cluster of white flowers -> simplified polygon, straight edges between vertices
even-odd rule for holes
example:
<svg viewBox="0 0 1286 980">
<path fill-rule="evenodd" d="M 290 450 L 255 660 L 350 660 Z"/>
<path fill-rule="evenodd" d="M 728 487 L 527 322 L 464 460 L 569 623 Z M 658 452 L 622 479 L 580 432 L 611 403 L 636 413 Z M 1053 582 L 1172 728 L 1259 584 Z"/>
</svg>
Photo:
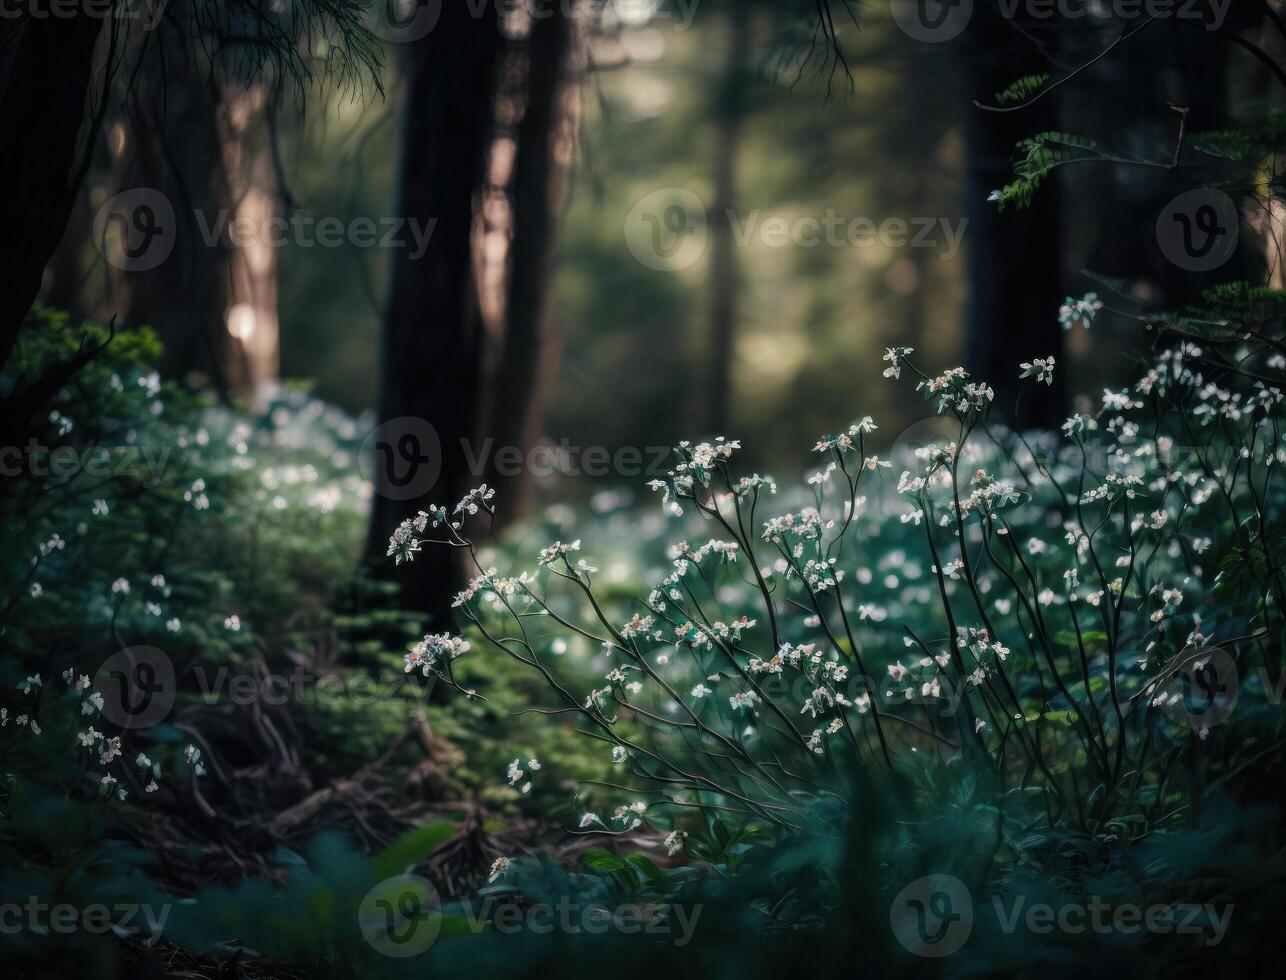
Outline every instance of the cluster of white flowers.
<svg viewBox="0 0 1286 980">
<path fill-rule="evenodd" d="M 881 360 L 891 363 L 889 367 L 884 369 L 883 377 L 887 379 L 900 380 L 903 360 L 913 353 L 915 349 L 908 347 L 887 348 Z"/>
<path fill-rule="evenodd" d="M 1058 315 L 1059 322 L 1064 330 L 1069 330 L 1077 326 L 1088 330 L 1093 324 L 1098 312 L 1104 305 L 1095 292 L 1088 292 L 1080 298 L 1067 297 L 1060 307 Z"/>
<path fill-rule="evenodd" d="M 1024 379 L 1035 376 L 1037 383 L 1044 382 L 1048 385 L 1052 385 L 1055 365 L 1055 357 L 1051 355 L 1045 358 L 1035 358 L 1030 362 L 1023 362 L 1019 365 L 1021 369 L 1020 378 Z"/>
<path fill-rule="evenodd" d="M 581 547 L 581 541 L 578 539 L 567 544 L 557 541 L 540 550 L 537 559 L 537 564 L 541 566 L 548 566 L 557 562 L 561 559 L 566 559 L 567 555 L 579 551 Z"/>
<path fill-rule="evenodd" d="M 844 451 L 854 451 L 857 447 L 857 441 L 860 436 L 876 431 L 878 427 L 871 416 L 864 416 L 862 419 L 850 426 L 847 432 L 842 434 L 824 436 L 813 446 L 814 452 L 829 452 L 833 450 Z"/>
<path fill-rule="evenodd" d="M 485 483 L 477 488 L 471 489 L 455 506 L 453 513 L 468 516 L 476 515 L 483 508 L 489 509 L 490 502 L 495 496 L 495 488 L 488 488 Z"/>
<path fill-rule="evenodd" d="M 679 446 L 676 469 L 652 484 L 675 514 L 684 499 L 717 535 L 696 548 L 683 539 L 670 547 L 664 577 L 632 615 L 621 597 L 592 595 L 579 539 L 542 548 L 537 564 L 573 584 L 574 613 L 522 576 L 503 585 L 492 568 L 475 578 L 456 600 L 475 623 L 483 616 L 541 616 L 602 647 L 603 682 L 585 697 L 558 692 L 609 738 L 612 762 L 645 779 L 655 766 L 672 790 L 701 793 L 735 768 L 729 800 L 743 793 L 791 810 L 792 801 L 769 784 L 792 778 L 781 761 L 757 770 L 784 743 L 807 749 L 799 771 L 824 778 L 829 756 L 886 746 L 884 716 L 954 747 L 960 730 L 934 714 L 958 706 L 988 752 L 1028 726 L 1066 723 L 1068 697 L 1093 715 L 1117 692 L 1093 696 L 1119 661 L 1155 669 L 1172 657 L 1173 643 L 1211 613 L 1210 571 L 1217 566 L 1216 532 L 1227 520 L 1212 513 L 1249 466 L 1286 465 L 1274 435 L 1253 435 L 1220 461 L 1178 459 L 1173 447 L 1179 419 L 1158 419 L 1145 405 L 1151 395 L 1180 388 L 1212 420 L 1242 424 L 1277 420 L 1283 396 L 1269 384 L 1247 395 L 1205 377 L 1202 349 L 1182 343 L 1162 353 L 1138 385 L 1075 402 L 1079 410 L 1058 433 L 1013 433 L 989 424 L 994 392 L 958 366 L 930 378 L 910 362 L 911 348 L 888 349 L 886 377 L 911 372 L 939 414 L 930 443 L 894 448 L 886 460 L 868 453 L 863 440 L 877 425 L 868 417 L 812 446 L 831 458 L 804 486 L 788 492 L 783 514 L 755 513 L 777 483 L 757 475 L 737 481 L 725 465 L 740 445 L 724 439 Z M 624 833 L 644 821 L 643 809 L 605 804 L 581 817 L 581 828 Z M 696 777 L 664 756 L 679 742 L 716 752 L 721 758 Z M 648 759 L 624 744 L 623 724 L 648 729 L 681 726 L 683 739 L 646 743 Z M 1020 377 L 1052 385 L 1056 360 L 1051 356 L 1022 363 Z M 858 496 L 857 481 L 887 468 L 900 475 L 895 485 Z M 477 598 L 522 592 L 528 602 L 521 612 Z M 1085 326 L 1101 306 L 1092 295 L 1074 304 Z M 747 594 L 763 594 L 758 618 L 728 613 L 747 607 Z M 884 641 L 902 626 L 901 658 L 893 661 Z M 402 555 L 419 532 L 412 522 L 390 553 Z M 526 769 L 514 759 L 509 784 L 529 789 Z M 683 832 L 673 829 L 663 844 L 671 854 L 683 850 Z M 1070 694 L 1050 682 L 1049 670 L 1066 673 Z M 1006 743 L 1024 753 L 1039 737 Z M 1103 725 L 1092 725 L 1084 738 L 1101 738 Z M 510 633 L 502 645 L 529 646 Z M 917 697 L 929 711 L 906 711 Z M 613 583 L 626 576 L 607 563 Z"/>
<path fill-rule="evenodd" d="M 405 673 L 419 669 L 426 677 L 437 671 L 439 664 L 453 661 L 470 649 L 470 643 L 461 637 L 444 632 L 439 634 L 428 634 L 405 655 Z"/>
<path fill-rule="evenodd" d="M 521 793 L 525 795 L 531 792 L 532 786 L 531 780 L 527 778 L 527 771 L 522 768 L 521 759 L 516 757 L 509 764 L 506 772 L 508 785 L 512 787 L 519 787 Z M 542 768 L 540 763 L 536 758 L 532 757 L 527 760 L 527 769 L 534 773 Z"/>
</svg>

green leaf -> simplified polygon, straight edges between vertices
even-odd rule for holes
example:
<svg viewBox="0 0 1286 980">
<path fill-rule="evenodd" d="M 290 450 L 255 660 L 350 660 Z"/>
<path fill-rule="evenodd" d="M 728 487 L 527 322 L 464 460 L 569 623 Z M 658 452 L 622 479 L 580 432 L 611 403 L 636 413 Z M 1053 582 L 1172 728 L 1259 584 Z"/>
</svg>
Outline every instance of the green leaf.
<svg viewBox="0 0 1286 980">
<path fill-rule="evenodd" d="M 627 856 L 625 860 L 640 872 L 643 879 L 651 885 L 659 887 L 665 883 L 664 873 L 649 857 L 641 853 L 635 853 Z"/>
<path fill-rule="evenodd" d="M 411 830 L 386 849 L 373 857 L 371 863 L 372 874 L 378 880 L 405 873 L 407 869 L 419 863 L 456 835 L 458 829 L 445 821 L 436 821 Z"/>
<path fill-rule="evenodd" d="M 608 873 L 629 867 L 623 860 L 607 851 L 600 848 L 590 848 L 581 854 L 581 860 L 584 865 L 592 870 L 602 873 Z"/>
<path fill-rule="evenodd" d="M 1003 105 L 1027 101 L 1041 89 L 1050 78 L 1049 73 L 1040 73 L 1020 77 L 996 95 L 997 105 Z"/>
</svg>

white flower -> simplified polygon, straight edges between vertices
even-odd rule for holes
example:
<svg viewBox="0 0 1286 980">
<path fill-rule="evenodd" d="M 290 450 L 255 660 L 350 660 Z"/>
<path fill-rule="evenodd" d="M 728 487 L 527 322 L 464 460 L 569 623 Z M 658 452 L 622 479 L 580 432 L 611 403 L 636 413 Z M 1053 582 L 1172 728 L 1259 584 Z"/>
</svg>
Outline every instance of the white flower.
<svg viewBox="0 0 1286 980">
<path fill-rule="evenodd" d="M 625 761 L 627 757 L 627 751 L 624 746 L 617 745 L 612 748 L 612 759 L 614 763 L 619 764 Z"/>
<path fill-rule="evenodd" d="M 1038 383 L 1043 381 L 1048 385 L 1052 385 L 1055 359 L 1052 355 L 1046 358 L 1036 358 L 1031 362 L 1023 362 L 1019 365 L 1022 370 L 1019 377 L 1024 379 L 1035 375 Z"/>
<path fill-rule="evenodd" d="M 674 830 L 664 839 L 664 846 L 668 855 L 673 856 L 683 850 L 684 844 L 684 840 L 688 835 L 686 831 Z"/>
<path fill-rule="evenodd" d="M 1103 308 L 1103 303 L 1094 292 L 1088 292 L 1080 300 L 1068 296 L 1059 310 L 1059 322 L 1064 330 L 1069 330 L 1078 325 L 1088 330 L 1096 318 L 1097 312 Z"/>
<path fill-rule="evenodd" d="M 489 884 L 493 883 L 505 874 L 510 865 L 510 859 L 501 855 L 494 861 L 489 872 L 488 879 Z"/>
<path fill-rule="evenodd" d="M 507 774 L 508 784 L 512 786 L 515 785 L 525 777 L 525 772 L 521 767 L 520 759 L 516 758 L 509 763 L 507 770 Z"/>
<path fill-rule="evenodd" d="M 419 668 L 426 677 L 434 671 L 439 663 L 445 661 L 453 661 L 470 649 L 469 643 L 462 638 L 445 633 L 427 635 L 406 654 L 404 658 L 406 673 Z"/>
<path fill-rule="evenodd" d="M 18 685 L 23 694 L 30 694 L 33 689 L 42 686 L 42 680 L 40 674 L 34 674 L 29 676 Z"/>
<path fill-rule="evenodd" d="M 81 713 L 86 716 L 94 714 L 96 711 L 101 712 L 104 705 L 104 699 L 101 693 L 96 691 L 91 693 L 81 705 Z"/>
<path fill-rule="evenodd" d="M 907 347 L 887 348 L 881 360 L 890 362 L 890 367 L 883 370 L 883 377 L 898 380 L 901 376 L 901 359 L 914 353 L 914 349 Z"/>
<path fill-rule="evenodd" d="M 121 741 L 119 736 L 115 737 L 102 739 L 99 747 L 100 753 L 100 762 L 104 765 L 108 765 L 121 754 Z"/>
</svg>

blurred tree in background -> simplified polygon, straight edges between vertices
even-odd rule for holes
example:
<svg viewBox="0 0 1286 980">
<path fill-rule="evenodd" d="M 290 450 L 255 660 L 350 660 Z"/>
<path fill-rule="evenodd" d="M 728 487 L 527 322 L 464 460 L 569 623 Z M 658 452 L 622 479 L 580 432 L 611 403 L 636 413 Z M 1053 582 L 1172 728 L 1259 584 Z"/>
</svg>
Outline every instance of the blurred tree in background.
<svg viewBox="0 0 1286 980">
<path fill-rule="evenodd" d="M 502 489 L 504 525 L 540 500 L 579 495 L 641 475 L 653 449 L 695 436 L 755 434 L 751 463 L 776 468 L 796 447 L 859 412 L 875 415 L 888 442 L 924 414 L 908 393 L 875 384 L 884 365 L 869 352 L 883 346 L 916 346 L 932 363 L 961 362 L 997 388 L 998 417 L 1013 412 L 1018 362 L 1051 353 L 1067 363 L 1069 387 L 1113 383 L 1132 347 L 1107 340 L 1097 351 L 1058 325 L 1058 303 L 1095 287 L 1082 269 L 1130 282 L 1140 300 L 1180 305 L 1220 276 L 1256 276 L 1279 216 L 1265 215 L 1222 270 L 1194 275 L 1162 257 L 1152 229 L 1156 213 L 1210 161 L 1179 135 L 1231 126 L 1231 107 L 1271 101 L 1281 90 L 1282 20 L 1270 3 L 1240 5 L 1216 24 L 1180 18 L 1051 17 L 979 2 L 959 36 L 926 44 L 885 8 L 838 4 L 678 3 L 390 4 L 369 8 L 302 5 L 279 13 L 246 3 L 166 7 L 151 29 L 115 21 L 87 55 L 64 43 L 68 90 L 52 112 L 65 145 L 35 177 L 13 170 L 10 184 L 66 173 L 7 206 L 39 205 L 73 232 L 30 249 L 49 301 L 74 312 L 154 324 L 166 345 L 165 371 L 234 398 L 264 399 L 280 379 L 305 379 L 321 397 L 378 421 L 423 417 L 435 427 L 443 458 L 433 499 L 453 499 L 482 480 Z M 138 187 L 159 191 L 174 209 L 173 253 L 156 269 L 120 270 L 104 259 L 103 207 Z M 278 219 L 420 223 L 431 231 L 424 251 L 353 241 L 237 241 L 232 227 Z M 988 196 L 1009 182 L 1025 137 L 1067 130 L 1101 142 L 1107 156 L 1055 169 L 1025 207 L 998 207 Z M 679 263 L 637 255 L 630 222 L 674 194 L 688 194 L 694 234 Z M 19 41 L 7 63 L 8 131 L 21 141 L 24 54 L 51 27 L 5 23 Z M 1063 375 L 1019 406 L 1018 424 L 1056 424 L 1068 410 Z M 427 502 L 375 496 L 369 551 L 378 558 L 386 529 Z M 625 446 L 633 467 L 587 465 L 587 449 L 610 461 Z M 527 465 L 542 442 L 560 453 L 548 468 Z M 20 297 L 32 274 L 18 263 L 6 271 Z M 439 581 L 450 569 L 425 566 L 415 573 Z M 341 84 L 307 88 L 327 72 Z"/>
</svg>

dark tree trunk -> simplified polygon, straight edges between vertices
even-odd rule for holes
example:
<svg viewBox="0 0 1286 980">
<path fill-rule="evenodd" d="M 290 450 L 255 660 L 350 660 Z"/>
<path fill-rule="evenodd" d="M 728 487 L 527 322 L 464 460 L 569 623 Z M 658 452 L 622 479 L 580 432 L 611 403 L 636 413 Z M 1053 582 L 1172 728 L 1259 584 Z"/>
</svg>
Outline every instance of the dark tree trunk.
<svg viewBox="0 0 1286 980">
<path fill-rule="evenodd" d="M 1056 100 L 1050 97 L 1023 111 L 998 113 L 972 109 L 967 122 L 966 231 L 968 299 L 965 339 L 965 364 L 973 376 L 990 384 L 996 392 L 994 415 L 1021 427 L 1058 425 L 1066 414 L 1061 371 L 1056 371 L 1053 387 L 1019 382 L 1019 363 L 1054 354 L 1061 363 L 1062 332 L 1056 315 L 1064 294 L 1061 273 L 1061 204 L 1057 179 L 1050 178 L 1039 188 L 1030 207 L 999 212 L 986 196 L 1012 180 L 1011 163 L 1019 140 L 1057 127 Z M 992 105 L 996 94 L 1021 75 L 1044 67 L 1039 54 L 1026 37 L 989 7 L 980 4 L 969 32 L 974 45 L 968 55 L 972 96 Z"/>
<path fill-rule="evenodd" d="M 67 17 L 27 17 L 7 22 L 1 36 L 10 53 L 0 66 L 0 149 L 0 228 L 21 241 L 23 247 L 11 250 L 0 267 L 0 367 L 8 360 L 25 315 L 39 294 L 44 269 L 61 239 L 85 169 L 78 156 L 97 42 L 106 18 L 82 10 Z M 84 145 L 93 148 L 93 132 Z"/>
<path fill-rule="evenodd" d="M 47 264 L 48 276 L 44 292 L 44 303 L 65 312 L 73 322 L 79 322 L 88 315 L 92 304 L 86 294 L 92 263 L 90 259 L 92 248 L 94 214 L 87 194 L 78 194 L 69 216 L 62 240 Z"/>
<path fill-rule="evenodd" d="M 426 37 L 405 46 L 403 76 L 406 87 L 398 175 L 398 215 L 426 224 L 436 221 L 425 253 L 416 259 L 404 248 L 392 256 L 390 292 L 384 326 L 379 411 L 382 438 L 396 454 L 405 419 L 422 420 L 433 427 L 440 447 L 440 472 L 431 487 L 412 480 L 417 496 L 402 500 L 394 474 L 377 461 L 368 553 L 384 568 L 387 537 L 400 520 L 437 502 L 450 508 L 475 482 L 469 452 L 476 452 L 483 337 L 476 284 L 472 229 L 493 125 L 492 99 L 501 40 L 494 16 L 471 17 L 465 4 L 445 4 L 438 25 Z M 407 605 L 432 614 L 439 628 L 449 624 L 451 592 L 463 569 L 456 549 L 430 546 L 410 565 L 397 570 Z"/>
<path fill-rule="evenodd" d="M 714 198 L 710 226 L 710 334 L 706 368 L 707 411 L 705 421 L 710 436 L 727 435 L 731 422 L 736 329 L 740 286 L 733 225 L 729 215 L 736 206 L 736 163 L 748 100 L 747 49 L 750 43 L 749 18 L 745 12 L 737 11 L 729 15 L 728 47 L 723 74 L 716 89 L 715 119 L 716 123 L 713 174 Z"/>
<path fill-rule="evenodd" d="M 530 505 L 531 485 L 526 465 L 510 466 L 516 449 L 524 462 L 542 433 L 543 397 L 552 369 L 553 341 L 548 305 L 553 269 L 553 248 L 562 188 L 563 167 L 556 156 L 556 141 L 567 133 L 559 132 L 567 121 L 561 107 L 573 27 L 563 3 L 548 6 L 547 15 L 534 20 L 527 42 L 526 106 L 518 131 L 512 191 L 513 235 L 509 250 L 503 349 L 495 375 L 492 423 L 493 461 L 507 465 L 490 467 L 489 482 L 497 488 L 497 520 L 502 525 L 524 514 Z M 494 452 L 506 448 L 510 460 L 497 459 Z"/>
<path fill-rule="evenodd" d="M 219 212 L 232 206 L 218 129 L 219 91 L 210 65 L 202 60 L 188 33 L 178 31 L 173 48 L 163 50 L 165 57 L 148 59 L 128 101 L 127 155 L 123 187 L 143 186 L 159 189 L 173 202 L 177 229 L 173 251 L 158 268 L 130 275 L 128 323 L 155 327 L 164 347 L 163 369 L 167 376 L 207 381 L 226 398 L 228 387 L 226 370 L 232 345 L 225 323 L 228 291 L 228 258 L 224 240 L 208 244 L 195 215 L 200 210 L 208 227 L 215 227 Z"/>
</svg>

